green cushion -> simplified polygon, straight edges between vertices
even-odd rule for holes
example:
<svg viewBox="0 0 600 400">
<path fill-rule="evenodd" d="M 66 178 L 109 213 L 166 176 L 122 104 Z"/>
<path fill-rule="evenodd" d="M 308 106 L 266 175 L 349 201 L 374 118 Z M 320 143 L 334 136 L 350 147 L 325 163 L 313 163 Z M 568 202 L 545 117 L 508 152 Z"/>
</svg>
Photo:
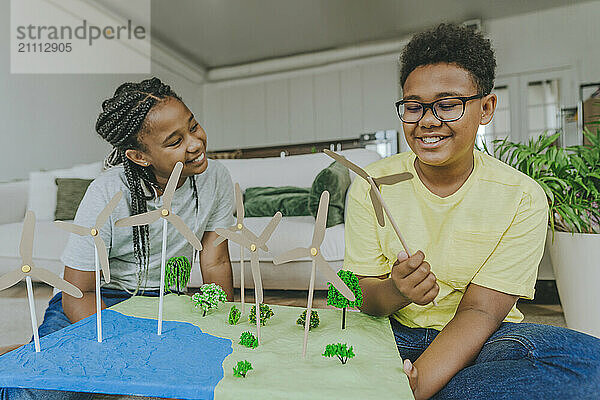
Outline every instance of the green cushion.
<svg viewBox="0 0 600 400">
<path fill-rule="evenodd" d="M 272 217 L 277 211 L 281 211 L 283 216 L 306 216 L 311 215 L 308 209 L 307 199 L 310 189 L 287 186 L 282 187 L 252 187 L 247 189 L 244 193 L 244 203 L 245 217 Z"/>
<path fill-rule="evenodd" d="M 66 178 L 56 178 L 57 192 L 57 198 L 55 214 L 55 220 L 73 220 L 80 203 L 81 202 L 88 187 L 92 180 L 90 179 Z"/>
<path fill-rule="evenodd" d="M 328 211 L 327 223 L 326 226 L 329 227 L 344 223 L 344 214 L 345 196 L 351 182 L 348 168 L 335 161 L 320 172 L 314 180 L 309 194 L 308 205 L 311 215 L 316 217 L 321 193 L 326 190 L 330 192 L 330 201 Z"/>
</svg>

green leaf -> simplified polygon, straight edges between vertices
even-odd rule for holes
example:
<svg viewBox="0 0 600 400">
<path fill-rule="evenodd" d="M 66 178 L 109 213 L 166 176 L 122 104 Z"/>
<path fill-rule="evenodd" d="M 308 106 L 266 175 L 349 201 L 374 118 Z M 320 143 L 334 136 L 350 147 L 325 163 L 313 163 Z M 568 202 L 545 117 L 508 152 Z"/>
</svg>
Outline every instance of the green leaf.
<svg viewBox="0 0 600 400">
<path fill-rule="evenodd" d="M 235 325 L 239 322 L 241 315 L 241 311 L 234 305 L 232 305 L 232 306 L 229 313 L 228 319 L 228 323 L 231 325 Z"/>
<path fill-rule="evenodd" d="M 248 371 L 253 370 L 252 364 L 246 360 L 242 361 L 239 361 L 235 367 L 233 367 L 233 373 L 234 377 L 240 377 L 245 378 Z"/>
<path fill-rule="evenodd" d="M 266 323 L 274 314 L 273 310 L 269 306 L 265 304 L 260 304 L 259 309 L 260 307 L 260 322 L 263 327 Z M 256 306 L 254 305 L 250 307 L 250 313 L 248 319 L 251 324 L 256 324 Z"/>
</svg>

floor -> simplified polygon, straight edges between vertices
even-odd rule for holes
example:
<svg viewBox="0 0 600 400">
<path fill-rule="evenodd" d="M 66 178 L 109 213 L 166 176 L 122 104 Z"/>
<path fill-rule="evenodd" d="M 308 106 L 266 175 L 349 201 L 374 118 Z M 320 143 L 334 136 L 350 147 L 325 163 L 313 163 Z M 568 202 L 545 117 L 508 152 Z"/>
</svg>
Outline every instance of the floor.
<svg viewBox="0 0 600 400">
<path fill-rule="evenodd" d="M 0 348 L 16 344 L 27 343 L 32 335 L 26 286 L 23 282 L 10 288 L 0 292 Z M 525 314 L 525 322 L 531 322 L 566 327 L 564 316 L 560 305 L 519 304 L 519 308 Z M 306 306 L 307 296 L 305 291 L 268 290 L 264 295 L 265 303 L 303 307 Z M 43 322 L 43 313 L 52 294 L 52 288 L 42 283 L 34 283 L 33 288 L 36 305 L 36 310 L 38 323 Z M 315 308 L 326 308 L 326 291 L 316 291 L 313 302 Z M 252 290 L 246 290 L 246 302 L 253 303 Z M 239 290 L 236 290 L 236 301 L 240 298 Z"/>
</svg>

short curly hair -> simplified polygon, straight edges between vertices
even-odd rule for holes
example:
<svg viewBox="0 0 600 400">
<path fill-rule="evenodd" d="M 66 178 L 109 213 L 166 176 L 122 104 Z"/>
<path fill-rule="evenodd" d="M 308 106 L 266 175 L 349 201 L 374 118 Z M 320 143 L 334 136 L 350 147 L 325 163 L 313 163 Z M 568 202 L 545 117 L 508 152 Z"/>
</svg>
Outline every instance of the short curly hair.
<svg viewBox="0 0 600 400">
<path fill-rule="evenodd" d="M 494 86 L 496 63 L 495 55 L 490 40 L 486 38 L 479 32 L 472 28 L 460 25 L 443 23 L 432 29 L 415 35 L 405 47 L 400 55 L 401 71 L 400 75 L 401 85 L 403 87 L 410 73 L 420 66 L 442 63 L 456 64 L 470 73 L 477 87 L 478 94 L 486 95 L 490 93 Z"/>
</svg>

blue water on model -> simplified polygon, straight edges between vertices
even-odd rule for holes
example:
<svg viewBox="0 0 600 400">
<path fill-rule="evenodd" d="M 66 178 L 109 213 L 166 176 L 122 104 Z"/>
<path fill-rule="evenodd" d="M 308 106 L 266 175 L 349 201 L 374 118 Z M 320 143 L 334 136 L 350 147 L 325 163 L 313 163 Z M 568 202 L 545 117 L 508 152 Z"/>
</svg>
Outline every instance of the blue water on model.
<svg viewBox="0 0 600 400">
<path fill-rule="evenodd" d="M 233 351 L 231 340 L 213 336 L 202 332 L 198 327 L 188 323 L 169 321 L 163 321 L 162 336 L 157 335 L 157 320 L 126 316 L 111 310 L 102 310 L 103 343 L 98 343 L 95 314 L 64 329 L 41 338 L 41 352 L 36 354 L 33 342 L 0 357 L 0 387 L 17 387 L 145 396 L 187 399 L 214 399 L 214 388 L 224 376 L 222 362 Z"/>
</svg>

